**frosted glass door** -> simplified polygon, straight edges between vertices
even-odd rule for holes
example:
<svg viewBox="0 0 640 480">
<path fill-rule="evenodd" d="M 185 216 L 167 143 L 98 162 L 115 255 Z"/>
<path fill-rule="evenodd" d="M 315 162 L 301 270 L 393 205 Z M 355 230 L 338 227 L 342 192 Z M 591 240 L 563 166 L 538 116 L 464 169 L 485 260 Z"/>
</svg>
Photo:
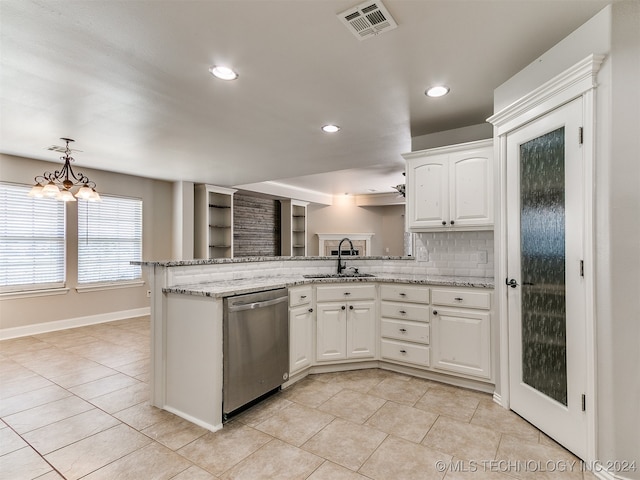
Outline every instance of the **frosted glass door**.
<svg viewBox="0 0 640 480">
<path fill-rule="evenodd" d="M 586 377 L 585 312 L 585 288 L 581 270 L 583 251 L 584 209 L 582 148 L 579 137 L 582 115 L 582 102 L 579 98 L 507 135 L 507 221 L 508 267 L 507 290 L 509 337 L 509 388 L 511 408 L 557 441 L 584 459 L 587 448 L 586 414 L 583 409 Z"/>
</svg>

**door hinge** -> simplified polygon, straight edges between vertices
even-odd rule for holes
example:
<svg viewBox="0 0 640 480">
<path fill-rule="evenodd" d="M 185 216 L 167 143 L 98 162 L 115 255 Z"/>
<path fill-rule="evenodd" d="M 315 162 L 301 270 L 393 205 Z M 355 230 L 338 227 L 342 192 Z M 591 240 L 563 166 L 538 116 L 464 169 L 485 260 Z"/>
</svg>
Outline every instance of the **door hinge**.
<svg viewBox="0 0 640 480">
<path fill-rule="evenodd" d="M 584 261 L 582 260 L 580 260 L 580 276 L 583 277 L 584 277 Z"/>
<path fill-rule="evenodd" d="M 583 143 L 583 127 L 579 127 L 579 144 L 582 145 Z"/>
<path fill-rule="evenodd" d="M 583 412 L 586 411 L 586 395 L 584 394 L 582 394 L 581 401 L 582 410 Z"/>
</svg>

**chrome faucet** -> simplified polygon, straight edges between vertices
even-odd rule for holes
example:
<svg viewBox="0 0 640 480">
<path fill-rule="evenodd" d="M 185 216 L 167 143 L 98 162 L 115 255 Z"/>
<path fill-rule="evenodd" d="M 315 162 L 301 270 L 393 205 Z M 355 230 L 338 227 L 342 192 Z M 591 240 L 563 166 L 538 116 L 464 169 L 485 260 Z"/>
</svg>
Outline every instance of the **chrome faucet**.
<svg viewBox="0 0 640 480">
<path fill-rule="evenodd" d="M 338 256 L 337 273 L 341 275 L 342 271 L 346 268 L 346 263 L 343 265 L 341 260 L 342 244 L 344 241 L 348 241 L 350 245 L 350 252 L 352 256 L 354 253 L 354 249 L 352 241 L 349 238 L 345 237 L 339 242 L 338 249 Z"/>
</svg>

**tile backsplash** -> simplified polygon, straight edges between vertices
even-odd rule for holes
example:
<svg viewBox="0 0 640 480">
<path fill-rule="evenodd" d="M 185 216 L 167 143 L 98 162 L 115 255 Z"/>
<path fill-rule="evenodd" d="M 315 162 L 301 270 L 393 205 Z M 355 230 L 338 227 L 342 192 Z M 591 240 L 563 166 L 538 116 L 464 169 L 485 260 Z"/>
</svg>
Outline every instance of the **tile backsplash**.
<svg viewBox="0 0 640 480">
<path fill-rule="evenodd" d="M 420 265 L 426 267 L 426 273 L 430 275 L 442 275 L 484 277 L 494 277 L 494 244 L 493 231 L 470 231 L 468 232 L 450 232 L 416 233 L 414 239 L 414 254 Z"/>
</svg>

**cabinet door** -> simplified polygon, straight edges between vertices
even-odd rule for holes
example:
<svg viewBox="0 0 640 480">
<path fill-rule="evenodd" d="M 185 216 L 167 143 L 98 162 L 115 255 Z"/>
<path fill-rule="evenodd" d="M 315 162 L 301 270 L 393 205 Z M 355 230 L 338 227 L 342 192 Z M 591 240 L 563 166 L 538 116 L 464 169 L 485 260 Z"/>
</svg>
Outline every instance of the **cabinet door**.
<svg viewBox="0 0 640 480">
<path fill-rule="evenodd" d="M 434 227 L 443 227 L 443 222 L 449 223 L 449 195 L 448 191 L 449 179 L 447 155 L 438 155 L 421 159 L 412 159 L 408 164 L 408 170 L 409 196 L 407 200 L 407 211 L 409 218 L 409 227 L 417 228 Z"/>
<path fill-rule="evenodd" d="M 376 333 L 375 306 L 375 302 L 355 302 L 347 305 L 347 324 L 346 345 L 348 358 L 374 358 L 376 354 Z"/>
<path fill-rule="evenodd" d="M 312 362 L 314 333 L 313 330 L 313 311 L 310 306 L 306 305 L 291 309 L 289 313 L 290 357 L 290 375 L 295 373 L 306 367 L 310 366 Z"/>
<path fill-rule="evenodd" d="M 492 167 L 492 149 L 488 147 L 465 152 L 451 153 L 449 160 L 450 164 L 449 169 L 450 177 L 449 181 L 450 199 L 450 225 L 454 227 L 467 226 L 480 226 L 493 224 Z"/>
<path fill-rule="evenodd" d="M 330 361 L 347 359 L 346 324 L 346 306 L 343 302 L 339 304 L 321 304 L 317 305 L 316 320 L 317 320 L 316 351 L 316 359 L 319 361 Z"/>
<path fill-rule="evenodd" d="M 433 307 L 431 321 L 431 336 L 432 366 L 437 369 L 469 375 L 486 379 L 491 379 L 490 334 L 490 313 L 483 312 L 448 309 Z"/>
</svg>

